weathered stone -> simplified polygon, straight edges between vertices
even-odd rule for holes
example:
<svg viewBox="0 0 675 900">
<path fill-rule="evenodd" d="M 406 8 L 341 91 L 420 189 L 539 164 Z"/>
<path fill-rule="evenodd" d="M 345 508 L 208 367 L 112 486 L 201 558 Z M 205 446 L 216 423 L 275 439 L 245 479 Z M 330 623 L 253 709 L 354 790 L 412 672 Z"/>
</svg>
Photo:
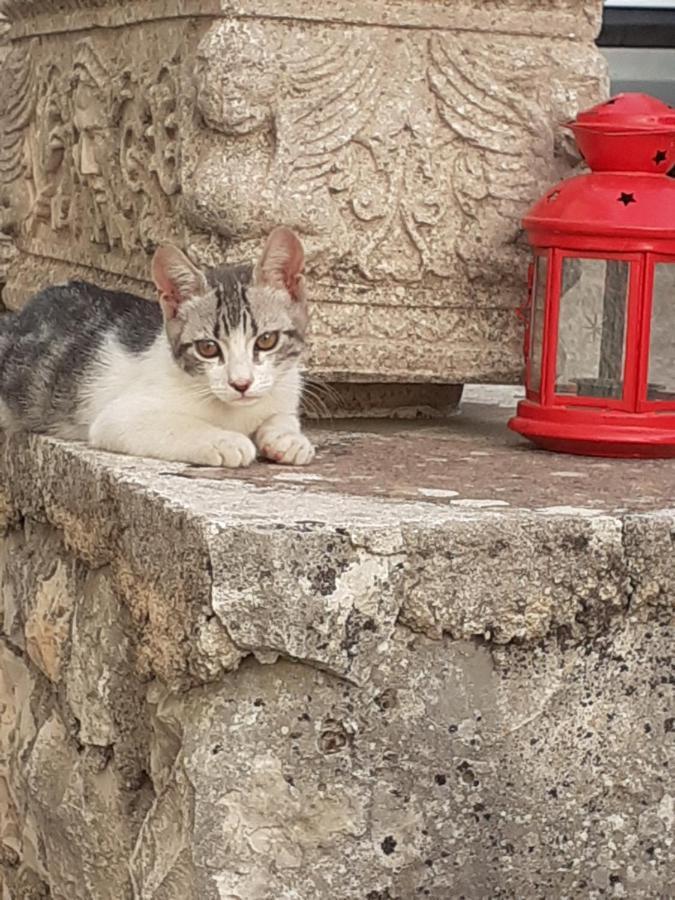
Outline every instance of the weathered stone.
<svg viewBox="0 0 675 900">
<path fill-rule="evenodd" d="M 0 884 L 3 900 L 46 900 L 48 891 L 39 824 L 30 805 L 25 769 L 23 763 L 36 736 L 36 724 L 31 706 L 39 692 L 35 673 L 31 672 L 23 658 L 6 644 L 4 637 L 0 641 Z"/>
<path fill-rule="evenodd" d="M 409 529 L 409 551 L 417 562 L 411 568 L 399 619 L 412 629 L 440 638 L 445 632 L 459 639 L 480 636 L 505 644 L 514 639 L 545 637 L 552 629 L 564 626 L 574 633 L 594 631 L 628 604 L 627 570 L 623 554 L 621 520 L 601 515 L 561 519 L 543 515 L 521 516 L 516 527 L 509 517 L 487 513 L 464 526 L 460 541 L 454 528 L 439 527 L 422 534 L 416 529 Z M 443 588 L 449 583 L 454 587 L 450 595 Z"/>
<path fill-rule="evenodd" d="M 556 457 L 526 449 L 503 427 L 508 410 L 474 412 L 468 405 L 452 430 L 429 425 L 369 423 L 315 432 L 320 451 L 313 468 L 299 472 L 263 464 L 235 473 L 102 454 L 43 438 L 7 438 L 0 459 L 0 481 L 9 517 L 0 562 L 4 612 L 0 640 L 0 885 L 9 900 L 233 900 L 259 900 L 490 897 L 666 897 L 673 881 L 673 792 L 666 765 L 672 764 L 675 704 L 672 692 L 674 472 L 669 462 L 614 462 Z M 50 623 L 50 653 L 30 651 L 34 622 Z M 61 591 L 44 592 L 61 571 Z"/>
<path fill-rule="evenodd" d="M 202 896 L 195 892 L 195 872 L 192 860 L 194 793 L 178 761 L 172 772 L 171 779 L 159 793 L 140 831 L 138 842 L 131 857 L 129 866 L 134 898 L 153 900 L 188 900 Z"/>
<path fill-rule="evenodd" d="M 44 846 L 45 862 L 52 896 L 61 900 L 118 900 L 129 895 L 126 862 L 130 852 L 134 826 L 134 816 L 128 814 L 119 774 L 95 748 L 78 748 L 71 738 L 62 719 L 55 712 L 40 728 L 25 765 L 30 801 L 40 824 L 40 836 Z"/>
<path fill-rule="evenodd" d="M 618 629 L 583 652 L 548 641 L 535 651 L 503 650 L 494 662 L 488 649 L 470 644 L 413 637 L 400 629 L 365 690 L 342 685 L 320 672 L 281 661 L 274 667 L 245 665 L 225 683 L 183 703 L 184 750 L 174 777 L 190 781 L 194 792 L 193 837 L 195 880 L 181 897 L 195 898 L 372 897 L 488 897 L 592 896 L 593 883 L 604 872 L 630 896 L 649 898 L 664 890 L 672 864 L 667 826 L 671 802 L 664 764 L 668 754 L 661 738 L 670 703 L 666 690 L 652 689 L 646 673 L 668 646 L 669 634 L 658 629 L 650 636 L 643 628 Z M 167 866 L 175 850 L 171 846 L 160 854 Z"/>
<path fill-rule="evenodd" d="M 205 617 L 196 626 L 194 653 L 190 660 L 190 668 L 199 682 L 206 682 L 216 679 L 224 673 L 236 669 L 246 653 L 235 644 L 221 622 L 214 617 Z"/>
<path fill-rule="evenodd" d="M 87 577 L 73 615 L 70 659 L 66 677 L 66 696 L 70 709 L 78 723 L 78 741 L 85 745 L 107 749 L 114 746 L 115 764 L 126 788 L 137 789 L 142 786 L 147 776 L 147 724 L 143 719 L 145 689 L 134 677 L 136 657 L 136 636 L 128 611 L 118 600 L 108 571 L 100 570 Z"/>
<path fill-rule="evenodd" d="M 19 763 L 35 734 L 35 726 L 30 708 L 30 701 L 34 686 L 30 671 L 20 656 L 3 642 L 0 646 L 0 853 L 4 861 L 16 862 L 24 853 L 23 840 L 24 813 L 26 805 L 25 788 L 22 781 Z"/>
<path fill-rule="evenodd" d="M 328 385 L 320 381 L 313 381 L 310 377 L 303 386 L 303 409 L 307 417 L 312 419 L 335 418 L 380 418 L 413 419 L 421 417 L 430 418 L 447 418 L 456 412 L 462 395 L 462 385 L 415 383 L 408 384 L 339 382 Z"/>
<path fill-rule="evenodd" d="M 367 656 L 393 629 L 402 600 L 403 547 L 397 535 L 383 548 L 369 546 L 354 536 L 307 522 L 288 529 L 242 534 L 239 541 L 236 531 L 228 531 L 226 540 L 214 544 L 211 556 L 214 568 L 212 603 L 214 611 L 237 646 L 255 651 L 266 650 L 289 657 L 312 660 L 343 675 L 365 677 L 359 671 L 361 658 Z M 272 622 L 269 618 L 270 605 L 279 612 Z"/>
<path fill-rule="evenodd" d="M 112 696 L 115 680 L 128 675 L 129 641 L 120 626 L 116 600 L 109 585 L 101 577 L 95 577 L 98 589 L 87 591 L 87 604 L 80 603 L 73 619 L 71 656 L 66 683 L 68 703 L 79 723 L 78 738 L 82 743 L 105 747 L 116 743 L 118 736 L 112 712 Z"/>
<path fill-rule="evenodd" d="M 17 645 L 23 648 L 31 661 L 52 681 L 60 681 L 63 658 L 67 652 L 74 598 L 78 591 L 78 584 L 83 575 L 83 569 L 66 556 L 57 534 L 41 525 L 29 526 L 24 536 L 13 534 L 7 540 L 0 555 L 3 560 L 0 582 L 3 597 L 4 615 L 3 631 L 10 637 L 14 636 Z"/>
<path fill-rule="evenodd" d="M 673 556 L 673 545 L 675 541 L 675 509 L 663 511 L 660 515 L 637 515 L 628 517 L 624 523 L 624 544 L 627 548 L 629 561 L 628 573 L 631 589 L 631 608 L 636 614 L 640 614 L 646 609 L 660 608 L 666 620 L 672 612 L 673 604 L 672 586 L 675 575 L 675 560 Z"/>
<path fill-rule="evenodd" d="M 501 0 L 487 5 L 479 0 L 385 0 L 323 0 L 308 7 L 305 2 L 193 0 L 62 0 L 58 3 L 3 0 L 0 5 L 12 23 L 11 48 L 4 63 L 0 115 L 0 227 L 14 237 L 16 256 L 5 253 L 5 303 L 16 308 L 37 286 L 79 275 L 148 295 L 148 255 L 159 241 L 179 242 L 202 264 L 253 257 L 269 229 L 280 221 L 297 229 L 307 246 L 313 310 L 311 369 L 334 382 L 413 383 L 519 379 L 523 341 L 515 309 L 522 304 L 528 254 L 518 226 L 522 213 L 545 188 L 579 162 L 560 125 L 605 93 L 605 68 L 593 40 L 600 24 L 602 0 Z M 380 389 L 373 398 L 373 409 L 387 408 Z M 434 398 L 412 406 L 435 406 Z"/>
</svg>

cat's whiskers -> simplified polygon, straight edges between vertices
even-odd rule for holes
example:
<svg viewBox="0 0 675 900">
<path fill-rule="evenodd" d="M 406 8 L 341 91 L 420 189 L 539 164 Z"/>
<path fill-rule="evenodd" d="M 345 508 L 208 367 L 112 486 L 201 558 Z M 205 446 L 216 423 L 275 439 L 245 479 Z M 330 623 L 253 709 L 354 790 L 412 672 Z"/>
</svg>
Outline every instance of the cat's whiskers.
<svg viewBox="0 0 675 900">
<path fill-rule="evenodd" d="M 325 418 L 330 419 L 334 418 L 335 410 L 340 408 L 343 404 L 342 398 L 339 392 L 332 386 L 317 376 L 313 375 L 311 376 L 305 376 L 303 387 L 303 400 L 305 396 L 314 402 L 314 407 L 313 411 L 317 418 Z"/>
<path fill-rule="evenodd" d="M 329 409 L 321 397 L 315 394 L 312 390 L 305 392 L 303 388 L 301 403 L 301 407 L 312 416 L 319 418 L 330 418 L 331 414 Z M 294 400 L 297 396 L 297 389 L 278 385 L 275 391 L 276 396 L 283 400 Z"/>
<path fill-rule="evenodd" d="M 308 414 L 317 418 L 332 418 L 332 412 L 326 401 L 319 390 L 312 386 L 308 387 L 305 384 L 302 391 L 302 405 Z"/>
<path fill-rule="evenodd" d="M 332 400 L 334 404 L 339 405 L 342 401 L 340 393 L 330 384 L 323 379 L 316 375 L 309 375 L 305 374 L 303 377 L 303 390 L 309 387 L 319 393 L 324 393 Z"/>
</svg>

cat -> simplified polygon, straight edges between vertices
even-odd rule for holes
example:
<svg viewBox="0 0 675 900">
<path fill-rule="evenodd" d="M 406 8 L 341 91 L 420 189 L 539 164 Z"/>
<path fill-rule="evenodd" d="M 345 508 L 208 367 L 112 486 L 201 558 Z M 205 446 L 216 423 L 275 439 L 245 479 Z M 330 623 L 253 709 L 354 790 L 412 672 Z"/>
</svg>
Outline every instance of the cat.
<svg viewBox="0 0 675 900">
<path fill-rule="evenodd" d="M 308 320 L 303 271 L 305 254 L 297 235 L 286 227 L 273 229 L 256 266 L 231 266 L 203 272 L 174 246 L 159 246 L 152 260 L 152 278 L 159 292 L 159 303 L 81 282 L 46 288 L 32 298 L 20 312 L 0 318 L 0 426 L 7 431 L 31 431 L 69 440 L 85 440 L 95 449 L 205 466 L 241 467 L 250 465 L 257 456 L 288 465 L 305 465 L 313 459 L 315 450 L 301 430 L 298 414 L 302 385 L 300 366 Z"/>
</svg>

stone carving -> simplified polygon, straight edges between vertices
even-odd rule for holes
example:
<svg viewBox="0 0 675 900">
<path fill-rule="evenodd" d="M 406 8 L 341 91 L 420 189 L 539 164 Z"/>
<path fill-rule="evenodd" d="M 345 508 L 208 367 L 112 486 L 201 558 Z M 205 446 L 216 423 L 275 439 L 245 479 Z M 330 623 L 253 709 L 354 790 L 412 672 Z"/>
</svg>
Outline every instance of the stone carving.
<svg viewBox="0 0 675 900">
<path fill-rule="evenodd" d="M 0 225 L 13 234 L 27 236 L 35 235 L 41 222 L 58 232 L 64 225 L 67 202 L 64 193 L 64 163 L 68 142 L 68 114 L 63 103 L 67 88 L 58 64 L 48 64 L 38 77 L 31 52 L 14 49 L 6 64 L 10 72 L 4 90 L 0 95 L 0 114 L 3 126 L 0 132 L 0 189 L 4 187 L 5 210 Z"/>
<path fill-rule="evenodd" d="M 31 209 L 33 171 L 27 133 L 35 112 L 35 99 L 32 56 L 29 48 L 12 49 L 3 61 L 3 79 L 0 91 L 0 183 L 4 188 L 0 197 L 0 228 L 10 232 L 15 231 L 19 222 L 28 215 L 27 208 Z"/>
<path fill-rule="evenodd" d="M 142 80 L 129 65 L 116 72 L 111 84 L 102 61 L 91 43 L 83 42 L 76 53 L 71 82 L 72 98 L 72 149 L 74 190 L 70 209 L 69 222 L 75 237 L 80 238 L 89 231 L 91 241 L 111 249 L 119 247 L 127 254 L 141 248 L 151 251 L 153 244 L 151 221 L 171 215 L 171 210 L 157 195 L 172 196 L 180 189 L 177 178 L 178 154 L 175 136 L 176 83 L 171 70 L 176 60 L 160 64 L 153 80 Z"/>
<path fill-rule="evenodd" d="M 106 72 L 102 62 L 89 43 L 85 41 L 76 52 L 71 83 L 72 121 L 73 129 L 72 139 L 73 181 L 80 189 L 73 197 L 69 219 L 76 236 L 81 222 L 90 227 L 90 238 L 92 242 L 112 246 L 115 240 L 121 240 L 119 216 L 123 214 L 120 200 L 116 193 L 107 189 L 116 149 L 112 141 L 106 141 L 111 124 L 105 96 Z"/>
<path fill-rule="evenodd" d="M 470 39 L 436 34 L 430 39 L 428 76 L 440 118 L 462 142 L 452 161 L 452 191 L 460 213 L 459 232 L 454 242 L 454 249 L 471 279 L 480 278 L 496 283 L 511 273 L 514 260 L 513 237 L 518 232 L 520 214 L 530 199 L 541 191 L 549 176 L 554 136 L 549 85 L 540 80 L 534 59 L 522 59 L 504 42 L 476 48 Z M 452 242 L 452 235 L 444 235 L 445 241 Z M 501 87 L 495 95 L 495 82 Z"/>
<path fill-rule="evenodd" d="M 3 210 L 0 227 L 15 236 L 18 245 L 28 248 L 34 245 L 53 247 L 56 253 L 90 265 L 102 254 L 128 254 L 148 252 L 173 232 L 174 199 L 180 188 L 176 114 L 178 91 L 175 71 L 180 61 L 177 53 L 139 69 L 134 60 L 123 56 L 113 67 L 97 41 L 88 38 L 74 42 L 60 58 L 42 57 L 32 42 L 14 47 L 6 64 L 8 77 L 0 97 L 0 193 Z"/>
<path fill-rule="evenodd" d="M 128 68 L 118 78 L 114 86 L 113 121 L 117 130 L 118 146 L 114 159 L 115 169 L 109 179 L 119 190 L 118 196 L 122 198 L 120 227 L 120 237 L 123 249 L 131 253 L 139 245 L 149 253 L 163 236 L 158 224 L 175 214 L 169 199 L 179 192 L 179 151 L 177 137 L 177 82 L 173 71 L 178 60 L 161 65 L 152 82 L 143 85 Z M 137 226 L 137 230 L 129 229 L 130 222 Z"/>
<path fill-rule="evenodd" d="M 515 310 L 521 305 L 527 253 L 520 236 L 519 218 L 533 198 L 574 163 L 557 125 L 602 93 L 605 73 L 591 39 L 601 0 L 559 0 L 546 16 L 528 0 L 504 0 L 497 6 L 465 0 L 457 4 L 410 2 L 383 10 L 371 0 L 318 4 L 309 20 L 304 4 L 244 0 L 226 13 L 218 3 L 138 0 L 121 6 L 109 0 L 66 0 L 55 14 L 49 0 L 0 1 L 11 20 L 13 42 L 0 99 L 0 211 L 19 253 L 9 264 L 4 302 L 16 307 L 41 282 L 81 275 L 149 294 L 148 255 L 160 240 L 179 242 L 204 264 L 252 257 L 269 228 L 282 221 L 298 229 L 306 243 L 315 304 L 311 369 L 338 382 L 513 380 L 520 372 L 522 342 Z"/>
<path fill-rule="evenodd" d="M 214 26 L 199 47 L 197 69 L 197 105 L 209 129 L 224 135 L 196 168 L 188 196 L 196 222 L 239 240 L 261 239 L 275 221 L 285 220 L 314 240 L 319 255 L 318 272 L 341 263 L 338 280 L 356 276 L 368 282 L 419 282 L 429 276 L 452 277 L 457 256 L 475 278 L 492 270 L 497 278 L 514 260 L 502 252 L 517 229 L 517 209 L 545 185 L 553 143 L 549 90 L 537 76 L 536 58 L 518 65 L 508 44 L 475 47 L 475 39 L 434 33 L 401 37 L 395 30 L 334 29 L 229 21 Z M 502 96 L 494 97 L 495 81 Z"/>
<path fill-rule="evenodd" d="M 286 221 L 306 237 L 318 308 L 314 316 L 314 366 L 338 380 L 350 358 L 354 380 L 406 370 L 415 377 L 450 378 L 450 371 L 510 378 L 495 358 L 509 352 L 516 372 L 518 330 L 505 308 L 522 294 L 528 253 L 521 235 L 520 216 L 561 167 L 569 168 L 557 124 L 569 117 L 581 94 L 594 95 L 602 81 L 594 54 L 572 51 L 576 68 L 574 89 L 561 92 L 560 80 L 571 77 L 560 52 L 548 46 L 528 47 L 508 35 L 487 40 L 477 33 L 264 20 L 230 17 L 213 24 L 196 50 L 196 105 L 206 128 L 187 134 L 185 143 L 199 142 L 200 154 L 185 165 L 183 187 L 189 223 L 212 236 L 200 250 L 205 261 L 214 261 L 224 246 L 212 238 L 220 234 L 232 259 L 251 254 L 274 221 Z"/>
</svg>

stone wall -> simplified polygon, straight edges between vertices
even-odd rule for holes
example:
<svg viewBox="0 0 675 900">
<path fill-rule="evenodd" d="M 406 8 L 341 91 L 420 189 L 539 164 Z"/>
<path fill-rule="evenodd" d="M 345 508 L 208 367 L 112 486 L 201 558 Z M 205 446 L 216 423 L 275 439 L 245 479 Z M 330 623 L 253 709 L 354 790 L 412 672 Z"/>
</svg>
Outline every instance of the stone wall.
<svg viewBox="0 0 675 900">
<path fill-rule="evenodd" d="M 508 507 L 507 501 L 457 499 L 411 468 L 418 499 L 370 497 L 362 446 L 374 443 L 373 457 L 397 454 L 409 441 L 405 434 L 390 439 L 318 434 L 321 455 L 312 480 L 273 479 L 262 465 L 239 478 L 100 454 L 42 439 L 14 440 L 0 456 L 3 537 L 0 543 L 0 896 L 5 900 L 430 900 L 666 898 L 673 883 L 673 744 L 672 643 L 675 517 L 654 507 L 661 482 L 672 490 L 672 473 L 652 465 L 636 509 L 579 509 L 546 505 L 535 509 Z M 513 457 L 464 440 L 495 472 L 514 467 Z M 425 448 L 440 450 L 451 439 L 425 436 Z M 570 461 L 565 484 L 585 469 Z M 595 468 L 588 504 L 603 476 Z M 344 478 L 330 483 L 335 465 Z"/>
<path fill-rule="evenodd" d="M 159 241 L 176 241 L 202 263 L 251 258 L 274 223 L 283 222 L 299 230 L 307 245 L 314 303 L 312 370 L 338 382 L 494 381 L 519 379 L 523 344 L 515 309 L 522 304 L 527 254 L 519 224 L 521 213 L 549 185 L 579 161 L 559 125 L 602 96 L 606 75 L 593 41 L 600 24 L 602 0 L 316 0 L 198 0 L 60 0 L 0 0 L 0 7 L 14 24 L 0 92 L 0 229 L 12 237 L 13 249 L 1 243 L 5 304 L 16 308 L 40 285 L 77 275 L 148 294 L 148 256 Z"/>
</svg>

